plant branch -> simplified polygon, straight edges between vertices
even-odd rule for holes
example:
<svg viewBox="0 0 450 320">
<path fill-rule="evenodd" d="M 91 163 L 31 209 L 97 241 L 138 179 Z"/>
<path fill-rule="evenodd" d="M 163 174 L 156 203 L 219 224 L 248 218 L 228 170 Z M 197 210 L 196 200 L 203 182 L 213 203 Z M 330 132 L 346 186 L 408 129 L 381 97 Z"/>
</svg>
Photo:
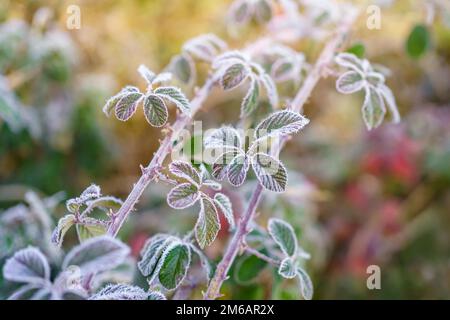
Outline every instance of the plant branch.
<svg viewBox="0 0 450 320">
<path fill-rule="evenodd" d="M 265 261 L 270 264 L 275 266 L 279 266 L 280 265 L 280 261 L 274 259 L 262 253 L 255 249 L 250 247 L 246 247 L 245 250 L 246 252 L 259 258 L 260 259 Z"/>
<path fill-rule="evenodd" d="M 251 197 L 249 205 L 245 213 L 241 216 L 237 230 L 231 240 L 221 261 L 218 265 L 214 276 L 210 283 L 205 295 L 205 299 L 211 300 L 220 297 L 220 289 L 223 283 L 227 278 L 228 272 L 244 242 L 246 236 L 249 231 L 248 227 L 253 218 L 262 196 L 263 187 L 259 183 Z M 295 97 L 290 108 L 292 111 L 300 112 L 307 101 L 318 82 L 321 78 L 326 67 L 330 65 L 333 61 L 334 56 L 338 51 L 345 40 L 358 15 L 357 9 L 353 12 L 349 12 L 334 36 L 328 42 L 322 51 L 313 68 L 308 75 L 303 85 Z M 278 155 L 287 139 L 287 136 L 274 146 L 273 154 Z"/>
<path fill-rule="evenodd" d="M 204 103 L 215 84 L 216 80 L 214 76 L 210 76 L 202 88 L 198 90 L 195 97 L 191 102 L 191 116 L 183 114 L 179 114 L 177 119 L 173 124 L 170 131 L 161 143 L 159 148 L 155 153 L 150 163 L 146 167 L 142 169 L 142 174 L 125 201 L 114 217 L 108 229 L 107 234 L 111 236 L 115 237 L 129 215 L 134 209 L 142 194 L 151 181 L 157 176 L 158 170 L 162 165 L 164 160 L 171 151 L 173 140 L 179 136 L 183 129 L 185 129 L 191 122 L 192 117 L 195 115 Z"/>
</svg>

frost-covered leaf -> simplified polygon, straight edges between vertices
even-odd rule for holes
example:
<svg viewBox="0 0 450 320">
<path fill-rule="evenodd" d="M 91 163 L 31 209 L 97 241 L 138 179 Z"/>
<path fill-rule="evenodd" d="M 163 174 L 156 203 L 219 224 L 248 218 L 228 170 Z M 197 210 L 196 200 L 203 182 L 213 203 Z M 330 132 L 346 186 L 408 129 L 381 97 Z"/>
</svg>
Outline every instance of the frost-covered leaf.
<svg viewBox="0 0 450 320">
<path fill-rule="evenodd" d="M 104 196 L 91 200 L 86 201 L 86 205 L 88 206 L 90 210 L 93 210 L 94 208 L 98 208 L 104 211 L 109 212 L 109 209 L 118 209 L 122 206 L 123 202 L 121 199 L 116 198 L 112 196 Z"/>
<path fill-rule="evenodd" d="M 204 34 L 196 37 L 186 42 L 183 46 L 183 51 L 187 52 L 191 55 L 196 58 L 204 61 L 211 62 L 217 54 L 226 49 L 227 46 L 225 42 L 213 34 Z"/>
<path fill-rule="evenodd" d="M 231 66 L 232 65 L 236 63 L 246 64 L 248 60 L 248 56 L 247 58 L 241 51 L 233 50 L 232 51 L 228 51 L 220 55 L 215 58 L 212 64 L 212 68 L 214 69 L 218 69 Z"/>
<path fill-rule="evenodd" d="M 336 89 L 341 93 L 348 94 L 356 92 L 362 89 L 363 89 L 363 87 L 365 82 L 360 73 L 353 71 L 348 71 L 341 75 L 338 79 L 336 83 Z"/>
<path fill-rule="evenodd" d="M 292 258 L 288 257 L 282 260 L 278 270 L 278 273 L 283 277 L 289 279 L 296 277 L 297 273 L 295 262 Z"/>
<path fill-rule="evenodd" d="M 68 214 L 60 219 L 58 222 L 57 226 L 53 231 L 51 239 L 53 243 L 60 247 L 62 244 L 64 237 L 66 233 L 74 224 L 76 219 L 74 215 L 72 214 Z"/>
<path fill-rule="evenodd" d="M 283 58 L 285 59 L 279 59 L 273 63 L 271 70 L 271 74 L 274 80 L 278 82 L 283 82 L 291 79 L 293 74 L 294 68 L 294 66 L 292 62 L 287 58 Z"/>
<path fill-rule="evenodd" d="M 257 139 L 264 137 L 277 136 L 282 136 L 292 134 L 297 132 L 310 122 L 309 120 L 301 115 L 299 113 L 287 110 L 284 110 L 273 113 L 261 122 L 256 127 L 254 136 Z"/>
<path fill-rule="evenodd" d="M 262 186 L 268 190 L 275 192 L 281 192 L 285 191 L 287 183 L 287 172 L 284 166 L 281 162 L 274 158 L 266 154 L 258 153 L 253 156 L 252 161 L 252 166 L 255 173 L 258 179 Z"/>
<path fill-rule="evenodd" d="M 132 92 L 134 93 L 129 93 L 123 94 L 122 98 L 119 100 L 115 108 L 115 114 L 117 118 L 118 119 L 122 121 L 126 121 L 131 118 L 134 113 L 136 112 L 137 108 L 138 105 L 143 96 L 143 94 L 139 92 Z"/>
<path fill-rule="evenodd" d="M 220 229 L 220 223 L 217 211 L 213 203 L 210 199 L 206 197 L 202 197 L 200 203 L 201 203 L 201 207 L 198 219 L 195 226 L 195 233 L 197 241 L 202 250 L 205 246 L 209 246 L 215 239 Z"/>
<path fill-rule="evenodd" d="M 191 163 L 183 161 L 174 161 L 169 165 L 169 169 L 171 173 L 180 178 L 186 179 L 187 180 L 191 183 L 197 186 L 199 186 L 201 182 L 201 180 L 200 176 L 198 172 L 191 164 Z"/>
<path fill-rule="evenodd" d="M 80 200 L 79 202 L 79 199 L 70 199 L 66 201 L 66 207 L 69 212 L 73 213 L 77 212 L 82 204 Z"/>
<path fill-rule="evenodd" d="M 256 19 L 261 23 L 265 23 L 271 20 L 273 14 L 272 10 L 272 4 L 270 0 L 259 0 L 254 4 L 254 8 Z"/>
<path fill-rule="evenodd" d="M 299 278 L 301 294 L 305 300 L 311 300 L 313 296 L 313 285 L 311 280 L 309 276 L 306 272 L 306 271 L 299 267 L 297 267 L 297 274 Z"/>
<path fill-rule="evenodd" d="M 291 225 L 284 221 L 276 218 L 271 218 L 268 223 L 268 230 L 270 235 L 283 252 L 285 254 L 290 257 L 294 255 L 297 251 L 297 239 L 294 231 Z"/>
<path fill-rule="evenodd" d="M 232 23 L 240 24 L 244 24 L 248 23 L 251 18 L 252 14 L 252 7 L 249 1 L 245 0 L 238 0 L 234 2 L 230 8 L 229 19 L 230 19 Z"/>
<path fill-rule="evenodd" d="M 106 233 L 106 225 L 99 220 L 98 220 L 94 218 L 85 217 L 82 222 L 77 223 L 76 226 L 77 235 L 80 242 L 82 242 L 88 239 L 103 235 Z"/>
<path fill-rule="evenodd" d="M 247 93 L 242 102 L 241 107 L 241 118 L 247 116 L 249 116 L 256 108 L 258 104 L 259 92 L 260 90 L 258 82 L 253 76 Z"/>
<path fill-rule="evenodd" d="M 236 63 L 232 65 L 228 67 L 227 67 L 222 76 L 221 81 L 222 88 L 225 90 L 230 90 L 237 87 L 238 86 L 246 79 L 250 72 L 247 66 L 241 63 Z"/>
<path fill-rule="evenodd" d="M 39 284 L 48 281 L 50 277 L 50 268 L 47 260 L 40 250 L 34 247 L 29 247 L 16 252 L 11 258 L 10 258 L 5 262 L 3 269 L 3 277 L 9 281 L 30 283 L 33 284 Z"/>
<path fill-rule="evenodd" d="M 138 72 L 145 80 L 149 85 L 152 84 L 153 81 L 155 77 L 156 76 L 154 72 L 152 72 L 149 68 L 144 65 L 141 64 L 138 68 Z"/>
<path fill-rule="evenodd" d="M 166 106 L 163 100 L 158 95 L 150 94 L 145 98 L 143 108 L 145 117 L 149 124 L 155 127 L 160 127 L 164 125 L 167 121 L 168 117 L 168 111 Z"/>
<path fill-rule="evenodd" d="M 363 61 L 359 59 L 356 55 L 349 53 L 339 53 L 335 58 L 336 63 L 341 66 L 345 68 L 351 69 L 351 70 L 359 72 L 364 72 Z"/>
<path fill-rule="evenodd" d="M 164 99 L 169 101 L 173 103 L 184 113 L 189 115 L 190 113 L 190 104 L 188 100 L 185 95 L 181 92 L 181 90 L 175 87 L 159 87 L 153 92 L 157 95 Z"/>
<path fill-rule="evenodd" d="M 167 298 L 161 293 L 157 291 L 150 291 L 148 294 L 148 300 L 167 300 Z"/>
<path fill-rule="evenodd" d="M 227 172 L 227 176 L 229 181 L 233 186 L 237 187 L 243 184 L 246 178 L 249 167 L 250 166 L 248 157 L 245 155 L 240 155 L 236 156 L 231 162 L 228 167 Z"/>
<path fill-rule="evenodd" d="M 99 236 L 101 237 L 92 238 L 85 241 L 71 250 L 66 256 L 62 264 L 62 268 L 65 269 L 71 265 L 78 266 L 84 274 L 104 271 L 112 269 L 120 265 L 128 255 L 130 250 L 125 244 L 118 240 L 107 236 Z"/>
<path fill-rule="evenodd" d="M 118 103 L 125 95 L 135 93 L 139 93 L 139 89 L 133 86 L 126 86 L 117 94 L 109 99 L 108 100 L 105 104 L 102 110 L 105 114 L 105 115 L 109 117 L 114 109 L 115 109 Z"/>
<path fill-rule="evenodd" d="M 138 287 L 124 284 L 112 284 L 107 286 L 94 295 L 89 298 L 89 300 L 147 300 L 148 294 L 142 289 Z"/>
<path fill-rule="evenodd" d="M 273 80 L 268 74 L 264 73 L 259 77 L 259 79 L 265 90 L 270 103 L 273 108 L 277 108 L 279 103 L 279 101 L 278 92 L 275 84 Z"/>
<path fill-rule="evenodd" d="M 170 71 L 174 74 L 174 76 L 182 82 L 187 85 L 192 85 L 196 80 L 196 71 L 194 62 L 189 54 L 182 54 L 174 57 L 171 62 L 169 67 Z"/>
<path fill-rule="evenodd" d="M 225 195 L 221 193 L 216 193 L 214 197 L 214 201 L 217 207 L 221 208 L 220 209 L 224 215 L 229 225 L 229 229 L 232 230 L 235 228 L 235 222 L 233 213 L 232 204 L 229 198 Z"/>
<path fill-rule="evenodd" d="M 183 243 L 175 243 L 165 250 L 163 261 L 159 274 L 159 281 L 167 290 L 172 290 L 178 287 L 184 279 L 187 273 L 190 264 L 191 258 L 191 252 L 189 246 Z"/>
<path fill-rule="evenodd" d="M 242 145 L 242 142 L 239 134 L 236 129 L 228 126 L 225 126 L 215 130 L 205 139 L 204 144 L 205 148 L 224 148 L 228 147 L 241 149 Z"/>
<path fill-rule="evenodd" d="M 190 183 L 183 183 L 176 186 L 171 190 L 167 196 L 167 202 L 172 208 L 179 209 L 183 209 L 191 206 L 195 204 L 200 197 L 200 193 L 197 186 Z"/>
<path fill-rule="evenodd" d="M 177 240 L 175 238 L 164 234 L 158 234 L 148 239 L 140 253 L 142 258 L 138 263 L 138 267 L 141 272 L 143 276 L 148 277 L 148 282 L 151 283 L 155 278 L 158 274 L 162 264 L 162 256 L 166 248 L 172 243 Z"/>
<path fill-rule="evenodd" d="M 168 82 L 172 80 L 172 74 L 169 72 L 162 72 L 155 77 L 152 82 L 152 85 L 158 85 L 163 83 Z"/>
<path fill-rule="evenodd" d="M 220 181 L 222 181 L 227 175 L 228 169 L 229 171 L 229 166 L 234 158 L 239 154 L 243 154 L 236 151 L 229 151 L 231 152 L 226 152 L 217 157 L 214 162 L 212 168 L 212 174 L 214 178 Z"/>
<path fill-rule="evenodd" d="M 390 88 L 383 84 L 378 87 L 380 93 L 384 99 L 385 102 L 390 112 L 394 123 L 396 123 L 400 122 L 401 118 L 398 109 L 394 95 L 391 90 Z"/>
<path fill-rule="evenodd" d="M 386 110 L 385 107 L 384 102 L 379 92 L 372 86 L 367 86 L 365 92 L 365 96 L 364 103 L 362 109 L 363 118 L 367 128 L 370 130 L 379 126 L 382 122 L 384 118 Z"/>
<path fill-rule="evenodd" d="M 81 193 L 80 198 L 84 201 L 91 200 L 89 199 L 97 198 L 101 196 L 101 190 L 99 186 L 94 184 L 92 184 Z"/>
<path fill-rule="evenodd" d="M 205 180 L 202 185 L 205 186 L 206 186 L 216 191 L 220 191 L 222 188 L 221 184 L 216 182 L 212 180 Z"/>
</svg>

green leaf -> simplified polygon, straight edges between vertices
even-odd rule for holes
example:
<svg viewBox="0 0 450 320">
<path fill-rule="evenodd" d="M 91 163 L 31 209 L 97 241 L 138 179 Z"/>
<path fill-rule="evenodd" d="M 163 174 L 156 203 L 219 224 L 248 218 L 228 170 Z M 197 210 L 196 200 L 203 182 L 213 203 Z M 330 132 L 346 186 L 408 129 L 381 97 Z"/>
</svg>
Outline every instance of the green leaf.
<svg viewBox="0 0 450 320">
<path fill-rule="evenodd" d="M 143 276 L 147 277 L 149 283 L 152 283 L 155 278 L 158 274 L 162 264 L 163 259 L 161 259 L 166 248 L 176 240 L 176 238 L 163 234 L 157 234 L 149 239 L 144 246 L 140 253 L 142 258 L 138 263 L 138 267 L 141 272 Z"/>
<path fill-rule="evenodd" d="M 186 244 L 180 243 L 174 243 L 171 247 L 167 248 L 164 254 L 163 261 L 159 274 L 159 280 L 162 285 L 168 290 L 172 290 L 178 287 L 184 279 L 187 273 L 190 263 L 191 259 L 191 255 L 190 248 Z"/>
<path fill-rule="evenodd" d="M 240 63 L 236 63 L 226 68 L 221 80 L 221 84 L 224 90 L 230 90 L 240 85 L 246 78 L 249 74 L 249 70 L 244 64 Z"/>
<path fill-rule="evenodd" d="M 353 54 L 359 58 L 363 58 L 365 54 L 365 48 L 364 44 L 360 43 L 356 43 L 351 47 L 346 50 L 347 53 L 349 53 Z"/>
<path fill-rule="evenodd" d="M 149 124 L 155 127 L 160 127 L 164 125 L 167 121 L 168 117 L 168 111 L 166 106 L 164 102 L 161 98 L 153 94 L 149 94 L 145 99 L 143 108 L 145 117 Z"/>
<path fill-rule="evenodd" d="M 284 221 L 280 219 L 275 218 L 271 218 L 268 223 L 268 231 L 272 238 L 286 256 L 292 257 L 297 251 L 297 239 L 293 229 L 291 225 Z"/>
<path fill-rule="evenodd" d="M 198 172 L 191 164 L 191 163 L 184 161 L 173 161 L 169 166 L 169 171 L 176 176 L 187 180 L 191 183 L 197 186 L 199 186 L 201 182 L 201 180 L 200 176 Z"/>
<path fill-rule="evenodd" d="M 118 119 L 122 121 L 126 121 L 131 118 L 134 113 L 136 112 L 137 106 L 141 99 L 143 95 L 139 92 L 131 92 L 133 93 L 128 93 L 124 94 L 118 102 L 115 108 L 115 114 L 117 118 Z"/>
<path fill-rule="evenodd" d="M 82 222 L 76 224 L 76 228 L 79 241 L 82 242 L 88 239 L 103 235 L 106 233 L 106 226 L 96 219 L 85 217 Z"/>
<path fill-rule="evenodd" d="M 249 116 L 256 108 L 258 104 L 259 92 L 259 86 L 258 81 L 255 80 L 257 79 L 252 78 L 250 86 L 248 91 L 242 102 L 241 109 L 241 117 Z"/>
<path fill-rule="evenodd" d="M 260 153 L 256 153 L 252 159 L 252 166 L 256 176 L 259 181 L 263 187 L 270 191 L 275 192 L 284 192 L 286 188 L 287 182 L 287 173 L 286 169 L 282 163 L 276 159 L 266 154 Z"/>
<path fill-rule="evenodd" d="M 417 59 L 423 56 L 430 47 L 430 35 L 428 30 L 426 26 L 421 24 L 417 24 L 411 31 L 407 40 L 406 45 L 406 50 L 409 56 L 414 59 Z"/>
<path fill-rule="evenodd" d="M 230 183 L 231 184 L 236 187 L 241 186 L 245 181 L 250 164 L 247 156 L 243 154 L 239 154 L 241 155 L 236 156 L 230 163 L 228 167 L 227 174 L 228 179 Z"/>
<path fill-rule="evenodd" d="M 196 77 L 196 73 L 195 66 L 194 62 L 189 54 L 182 54 L 174 57 L 170 64 L 170 70 L 174 75 L 178 79 L 186 85 L 190 85 L 195 82 Z"/>
<path fill-rule="evenodd" d="M 185 96 L 181 91 L 180 89 L 173 87 L 158 87 L 154 92 L 154 93 L 162 98 L 167 100 L 173 103 L 184 113 L 189 115 L 190 113 L 190 104 L 188 100 Z"/>
<path fill-rule="evenodd" d="M 89 200 L 85 203 L 89 208 L 91 210 L 98 208 L 104 211 L 109 212 L 110 209 L 118 209 L 122 206 L 123 202 L 123 201 L 119 199 L 112 196 L 104 196 L 93 200 Z"/>
<path fill-rule="evenodd" d="M 183 209 L 191 206 L 195 204 L 200 197 L 200 193 L 197 186 L 190 183 L 183 183 L 178 185 L 171 189 L 167 197 L 167 202 L 172 208 L 177 209 Z"/>
<path fill-rule="evenodd" d="M 370 130 L 376 128 L 381 124 L 384 118 L 386 111 L 383 99 L 379 92 L 372 86 L 367 86 L 365 92 L 365 96 L 364 103 L 362 109 L 363 119 L 369 131 Z"/>
<path fill-rule="evenodd" d="M 271 20 L 273 14 L 272 12 L 272 8 L 271 3 L 267 0 L 258 0 L 254 5 L 254 9 L 257 21 L 261 23 L 265 23 Z"/>
<path fill-rule="evenodd" d="M 288 258 L 283 259 L 279 267 L 278 272 L 282 277 L 289 279 L 296 277 L 297 274 L 296 269 L 295 262 L 292 258 L 288 257 Z"/>
<path fill-rule="evenodd" d="M 215 239 L 220 229 L 220 223 L 216 207 L 215 207 L 213 202 L 208 197 L 202 197 L 200 202 L 201 204 L 201 208 L 197 222 L 195 226 L 195 233 L 197 241 L 202 250 L 205 246 L 209 246 Z"/>
<path fill-rule="evenodd" d="M 258 277 L 262 270 L 267 266 L 267 262 L 253 255 L 245 255 L 247 256 L 240 257 L 236 263 L 236 266 L 234 270 L 234 278 L 238 283 L 243 285 L 247 285 L 251 283 Z"/>
<path fill-rule="evenodd" d="M 50 278 L 50 267 L 46 258 L 39 249 L 33 247 L 29 247 L 16 252 L 10 259 L 5 262 L 3 269 L 3 277 L 9 281 L 20 282 L 24 282 L 34 284 L 39 284 L 49 280 Z"/>
<path fill-rule="evenodd" d="M 300 285 L 301 294 L 305 300 L 311 300 L 313 296 L 313 285 L 311 280 L 309 276 L 306 272 L 306 271 L 299 267 L 297 267 L 297 274 L 299 279 Z"/>
<path fill-rule="evenodd" d="M 336 84 L 336 89 L 341 93 L 346 94 L 350 94 L 359 91 L 364 88 L 363 87 L 366 81 L 362 78 L 361 74 L 355 71 L 348 71 L 343 74 L 337 79 Z"/>
<path fill-rule="evenodd" d="M 84 274 L 95 272 L 95 273 L 113 269 L 123 263 L 128 255 L 130 250 L 125 244 L 118 240 L 107 236 L 100 236 L 85 241 L 71 250 L 66 256 L 62 264 L 62 268 L 65 269 L 71 265 L 78 266 Z"/>
<path fill-rule="evenodd" d="M 60 247 L 62 244 L 65 235 L 68 230 L 75 224 L 75 219 L 76 221 L 75 215 L 71 214 L 70 214 L 61 218 L 58 222 L 58 223 L 57 227 L 53 231 L 51 239 L 53 243 Z"/>
<path fill-rule="evenodd" d="M 239 134 L 237 130 L 232 127 L 225 126 L 215 130 L 206 138 L 204 142 L 205 148 L 221 148 L 225 149 L 227 148 L 236 148 L 240 149 L 242 146 L 242 142 Z"/>
<path fill-rule="evenodd" d="M 225 195 L 221 193 L 216 193 L 214 197 L 214 201 L 217 207 L 221 208 L 220 209 L 224 215 L 229 225 L 229 229 L 232 230 L 235 228 L 235 222 L 233 213 L 232 204 L 229 198 Z"/>
<path fill-rule="evenodd" d="M 309 120 L 301 115 L 299 113 L 287 110 L 282 110 L 284 111 L 279 111 L 272 114 L 258 124 L 258 125 L 255 129 L 254 137 L 257 139 L 264 137 L 277 136 L 282 136 L 292 134 L 297 132 L 309 123 Z"/>
</svg>

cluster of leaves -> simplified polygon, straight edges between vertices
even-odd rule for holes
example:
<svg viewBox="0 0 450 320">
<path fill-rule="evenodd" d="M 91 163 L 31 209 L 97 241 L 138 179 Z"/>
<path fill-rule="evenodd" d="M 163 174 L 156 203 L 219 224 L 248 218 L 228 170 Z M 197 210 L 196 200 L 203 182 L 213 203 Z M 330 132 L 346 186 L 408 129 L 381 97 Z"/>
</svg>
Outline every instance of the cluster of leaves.
<svg viewBox="0 0 450 320">
<path fill-rule="evenodd" d="M 61 201 L 64 195 L 61 192 L 49 197 L 44 198 L 39 196 L 36 192 L 32 191 L 25 192 L 25 203 L 20 203 L 1 212 L 0 221 L 0 260 L 17 250 L 31 244 L 37 245 L 45 250 L 45 252 L 51 255 L 58 254 L 50 247 L 51 230 L 53 223 L 50 215 L 55 209 Z"/>
<path fill-rule="evenodd" d="M 50 271 L 50 265 L 47 259 L 41 251 L 34 247 L 28 247 L 16 252 L 5 264 L 3 270 L 3 276 L 7 280 L 24 284 L 8 298 L 10 299 L 21 299 L 28 298 L 33 300 L 46 299 L 84 299 L 88 298 L 98 300 L 133 299 L 160 299 L 164 297 L 158 292 L 144 292 L 141 288 L 125 285 L 115 285 L 106 287 L 98 293 L 90 297 L 90 292 L 85 288 L 91 274 L 98 274 L 115 268 L 123 263 L 129 254 L 129 248 L 118 240 L 105 236 L 101 236 L 90 239 L 75 247 L 65 256 L 61 265 L 61 271 L 52 282 Z"/>
<path fill-rule="evenodd" d="M 215 239 L 221 227 L 218 212 L 221 211 L 227 220 L 232 229 L 235 225 L 231 201 L 227 196 L 219 192 L 215 193 L 214 198 L 203 192 L 202 187 L 210 188 L 216 191 L 221 190 L 221 185 L 211 180 L 206 169 L 202 166 L 200 172 L 189 163 L 182 161 L 174 161 L 169 166 L 170 172 L 178 178 L 185 180 L 185 182 L 177 185 L 167 194 L 167 202 L 172 208 L 179 209 L 183 209 L 192 206 L 199 201 L 200 205 L 200 212 L 195 227 L 195 234 L 198 244 L 202 248 L 211 244 Z"/>
<path fill-rule="evenodd" d="M 274 14 L 275 9 L 275 5 L 274 1 L 270 0 L 237 0 L 230 6 L 229 17 L 229 24 L 234 25 L 240 26 L 245 25 L 254 20 L 261 24 L 269 22 L 272 18 Z"/>
<path fill-rule="evenodd" d="M 148 84 L 146 93 L 142 93 L 137 87 L 131 86 L 126 86 L 117 94 L 109 99 L 103 108 L 103 112 L 109 117 L 114 110 L 116 118 L 122 121 L 126 121 L 132 117 L 136 111 L 139 104 L 143 101 L 143 108 L 145 117 L 149 124 L 155 127 L 161 127 L 167 122 L 168 116 L 168 111 L 166 103 L 172 103 L 176 105 L 182 113 L 190 115 L 190 105 L 188 100 L 179 88 L 171 86 L 159 86 L 162 84 L 171 80 L 172 75 L 166 72 L 157 75 L 142 64 L 138 69 L 138 71 Z"/>
<path fill-rule="evenodd" d="M 227 49 L 227 44 L 222 40 L 213 34 L 204 34 L 189 40 L 183 45 L 182 51 L 180 54 L 173 57 L 169 65 L 168 70 L 178 79 L 187 86 L 191 86 L 196 83 L 197 77 L 197 73 L 195 63 L 197 61 L 201 62 L 212 63 L 215 57 Z"/>
<path fill-rule="evenodd" d="M 217 57 L 211 66 L 216 70 L 216 74 L 220 81 L 221 85 L 224 90 L 231 90 L 243 84 L 248 79 L 250 83 L 248 91 L 241 104 L 241 118 L 249 115 L 255 110 L 258 105 L 260 95 L 261 87 L 266 91 L 268 99 L 273 108 L 277 108 L 279 103 L 278 93 L 275 84 L 272 79 L 259 64 L 252 62 L 250 58 L 244 54 L 238 51 L 229 51 Z"/>
<path fill-rule="evenodd" d="M 298 52 L 287 46 L 281 45 L 276 46 L 268 49 L 266 53 L 268 55 L 273 59 L 270 70 L 270 74 L 274 81 L 277 83 L 292 81 L 297 85 L 301 82 L 302 78 L 305 73 L 309 68 L 309 66 L 306 62 L 304 54 L 300 52 Z"/>
<path fill-rule="evenodd" d="M 66 203 L 66 207 L 69 213 L 60 219 L 52 235 L 52 242 L 57 245 L 61 246 L 65 235 L 70 228 L 75 225 L 79 241 L 81 242 L 93 237 L 105 234 L 107 228 L 108 222 L 107 220 L 103 220 L 89 216 L 96 208 L 104 212 L 109 218 L 113 213 L 113 209 L 119 208 L 122 204 L 121 200 L 111 196 L 102 196 L 100 187 L 96 185 L 91 185 L 82 192 L 80 196 L 69 200 Z"/>
<path fill-rule="evenodd" d="M 205 139 L 205 148 L 214 149 L 220 149 L 221 153 L 214 162 L 212 174 L 217 180 L 223 180 L 226 176 L 229 182 L 234 186 L 239 186 L 243 184 L 247 176 L 248 171 L 251 165 L 255 174 L 262 186 L 268 190 L 275 192 L 281 192 L 285 191 L 288 177 L 287 172 L 283 164 L 272 156 L 266 153 L 258 152 L 259 146 L 270 138 L 278 138 L 298 132 L 309 123 L 308 119 L 293 111 L 283 110 L 272 114 L 258 124 L 254 132 L 253 141 L 249 148 L 245 151 L 240 135 L 233 127 L 223 127 L 214 131 L 210 136 Z"/>
<path fill-rule="evenodd" d="M 365 95 L 362 111 L 363 119 L 366 125 L 369 130 L 376 128 L 382 123 L 386 113 L 386 104 L 392 114 L 393 122 L 400 122 L 400 117 L 394 95 L 390 89 L 385 83 L 384 67 L 373 67 L 367 59 L 360 59 L 354 55 L 349 53 L 341 53 L 337 55 L 335 60 L 338 65 L 349 70 L 344 73 L 337 79 L 336 86 L 337 90 L 342 93 L 347 94 L 363 91 Z"/>
<path fill-rule="evenodd" d="M 270 235 L 281 250 L 284 257 L 279 266 L 278 272 L 283 278 L 290 279 L 297 277 L 299 281 L 302 295 L 305 299 L 309 300 L 312 299 L 313 293 L 313 287 L 311 279 L 306 272 L 301 266 L 301 260 L 310 257 L 302 248 L 298 246 L 298 241 L 293 228 L 290 224 L 282 220 L 274 218 L 271 218 L 268 223 L 268 230 Z"/>
<path fill-rule="evenodd" d="M 159 284 L 168 290 L 174 290 L 182 283 L 186 276 L 191 264 L 192 256 L 196 255 L 199 259 L 208 279 L 211 275 L 212 271 L 212 267 L 206 256 L 195 246 L 190 242 L 168 234 L 157 234 L 148 239 L 140 253 L 141 259 L 138 263 L 138 267 L 141 273 L 146 277 L 150 287 Z"/>
</svg>

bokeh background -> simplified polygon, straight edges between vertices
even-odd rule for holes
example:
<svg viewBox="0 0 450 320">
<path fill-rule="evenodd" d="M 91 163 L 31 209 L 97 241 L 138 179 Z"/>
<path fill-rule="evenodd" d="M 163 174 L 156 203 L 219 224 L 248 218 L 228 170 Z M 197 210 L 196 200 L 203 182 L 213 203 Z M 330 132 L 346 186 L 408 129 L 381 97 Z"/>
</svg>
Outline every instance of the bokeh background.
<svg viewBox="0 0 450 320">
<path fill-rule="evenodd" d="M 265 227 L 268 217 L 275 216 L 288 220 L 294 225 L 302 246 L 313 255 L 306 265 L 315 285 L 315 299 L 449 299 L 450 292 L 450 30 L 439 16 L 429 25 L 425 24 L 426 14 L 421 1 L 394 1 L 392 7 L 382 8 L 382 29 L 367 30 L 364 13 L 357 24 L 348 47 L 366 57 L 391 69 L 392 75 L 387 81 L 396 96 L 402 118 L 398 126 L 386 120 L 382 126 L 369 132 L 365 128 L 361 116 L 362 95 L 340 95 L 334 88 L 334 76 L 320 82 L 304 111 L 312 121 L 310 126 L 288 144 L 281 157 L 290 171 L 289 191 L 279 197 L 267 194 L 257 220 Z M 157 71 L 163 70 L 186 41 L 196 35 L 211 32 L 226 40 L 230 47 L 240 47 L 265 33 L 264 27 L 254 25 L 240 35 L 228 35 L 224 16 L 231 2 L 227 0 L 119 0 L 85 1 L 0 0 L 0 104 L 19 103 L 25 124 L 14 126 L 14 118 L 9 125 L 0 119 L 0 211 L 0 261 L 0 265 L 18 248 L 31 244 L 44 247 L 41 228 L 32 227 L 32 218 L 13 220 L 7 218 L 7 208 L 23 202 L 25 211 L 33 211 L 34 202 L 27 193 L 30 189 L 47 206 L 49 217 L 47 228 L 51 228 L 64 213 L 64 200 L 77 195 L 92 182 L 101 185 L 103 193 L 125 198 L 140 173 L 139 165 L 147 163 L 158 146 L 160 131 L 149 126 L 140 112 L 126 123 L 106 118 L 101 111 L 106 99 L 128 84 L 145 87 L 135 69 L 142 63 Z M 165 202 L 166 186 L 152 184 L 140 202 L 138 210 L 127 223 L 120 235 L 132 248 L 135 256 L 148 236 L 162 231 L 182 233 L 195 223 L 196 209 L 176 211 L 168 207 Z M 243 257 L 224 288 L 225 297 L 237 299 L 299 299 L 296 282 L 283 281 L 260 261 Z M 241 93 L 224 94 L 218 90 L 197 117 L 206 129 L 237 122 Z M 426 30 L 426 50 L 417 57 L 412 57 L 405 48 L 411 31 L 419 25 Z M 372 264 L 380 265 L 382 273 L 382 290 L 368 290 L 366 286 L 366 267 Z M 295 48 L 305 53 L 308 62 L 313 62 L 322 47 L 319 40 L 304 39 L 295 44 Z M 81 7 L 81 30 L 66 29 L 67 7 L 73 3 Z M 228 231 L 221 231 L 219 238 L 206 252 L 211 259 L 218 260 L 229 238 Z M 229 187 L 225 190 L 234 200 L 237 213 L 246 205 L 240 199 L 243 192 Z M 68 232 L 65 248 L 77 242 L 75 233 Z M 0 298 L 9 294 L 0 277 Z M 194 292 L 194 297 L 201 297 L 201 284 Z M 248 193 L 253 186 L 251 182 L 243 190 Z"/>
</svg>

